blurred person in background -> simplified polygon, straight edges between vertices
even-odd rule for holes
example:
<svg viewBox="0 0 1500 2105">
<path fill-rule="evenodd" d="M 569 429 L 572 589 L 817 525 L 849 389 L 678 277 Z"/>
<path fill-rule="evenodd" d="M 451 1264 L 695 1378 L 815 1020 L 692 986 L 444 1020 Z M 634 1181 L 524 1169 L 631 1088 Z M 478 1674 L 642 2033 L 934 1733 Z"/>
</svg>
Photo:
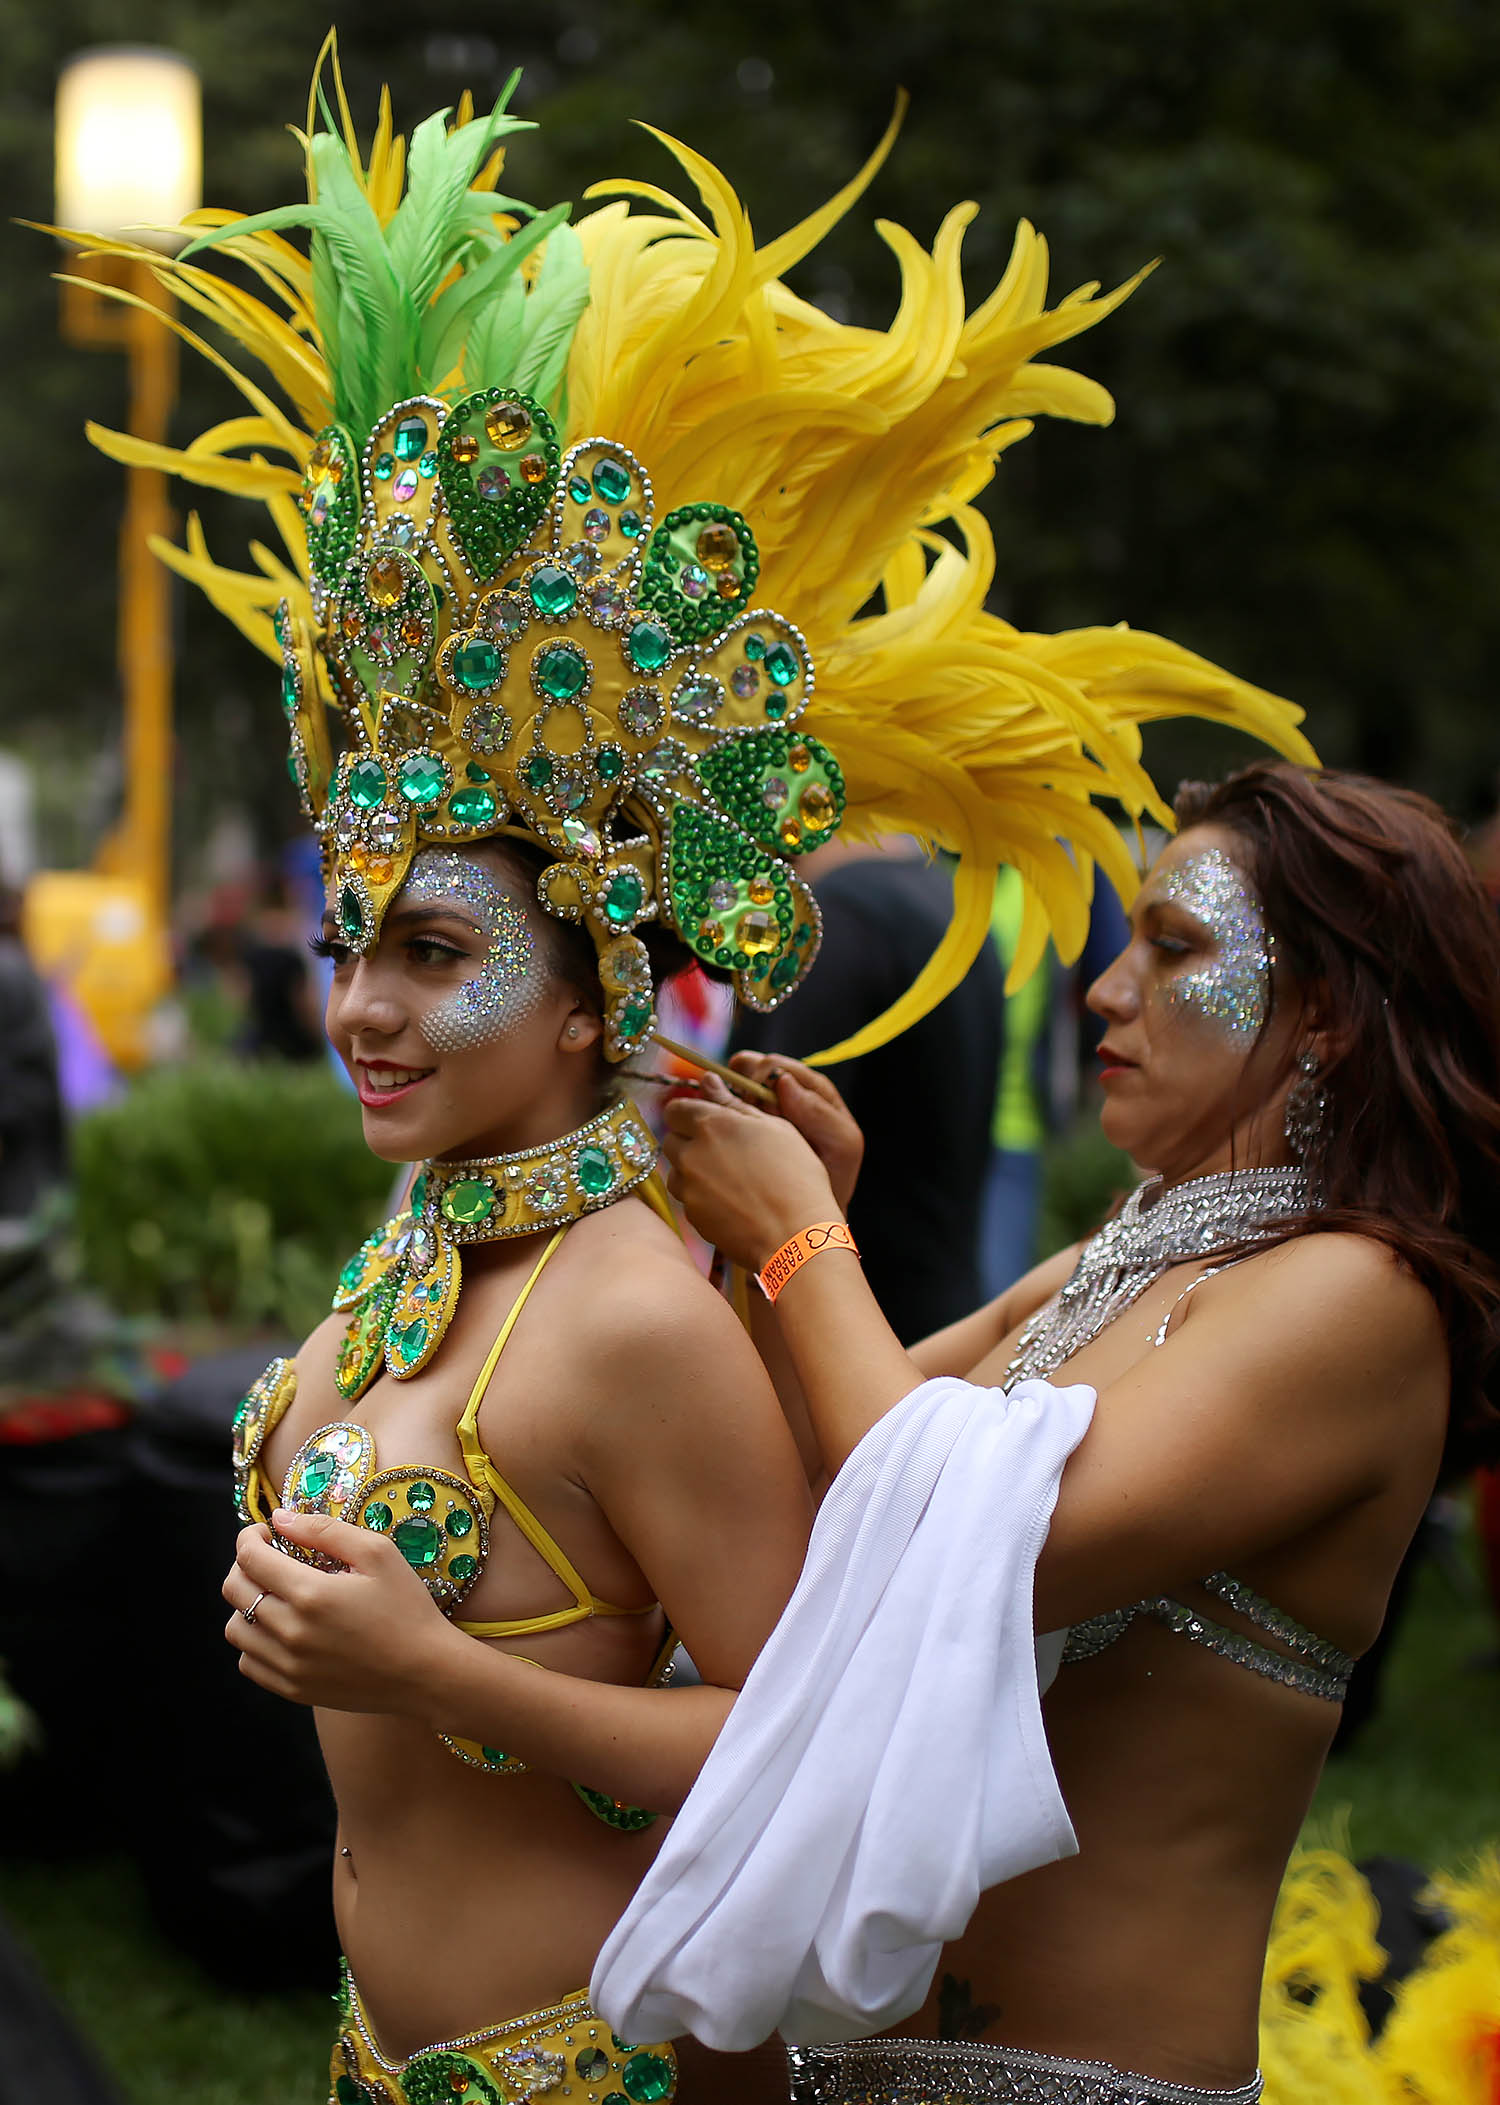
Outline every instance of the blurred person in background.
<svg viewBox="0 0 1500 2105">
<path fill-rule="evenodd" d="M 955 1321 L 981 1298 L 980 1217 L 1005 1011 L 1002 971 L 993 949 L 986 945 L 960 984 L 935 1008 L 890 1043 L 827 1070 L 866 1138 L 864 1168 L 849 1216 L 873 1290 L 903 1343 Z M 839 838 L 804 861 L 823 919 L 822 945 L 798 1002 L 765 1015 L 741 1009 L 732 1034 L 732 1048 L 798 1057 L 833 1047 L 886 1011 L 914 981 L 943 936 L 954 911 L 950 870 L 904 839 L 846 843 Z"/>
<path fill-rule="evenodd" d="M 1103 1031 L 1082 1000 L 1084 991 L 1125 944 L 1127 921 L 1117 892 L 1103 871 L 1096 868 L 1085 950 L 1071 967 L 1063 967 L 1051 942 L 1032 977 L 1005 998 L 1001 1057 L 981 1211 L 979 1268 L 983 1296 L 993 1299 L 1026 1273 L 1036 1260 L 1043 1201 L 1045 1145 L 1049 1137 L 1068 1132 L 1086 1088 L 1093 1080 L 1092 1057 Z M 1024 897 L 1019 871 L 1006 866 L 997 877 L 991 920 L 991 941 L 1004 973 L 1009 971 L 1020 937 Z"/>
<path fill-rule="evenodd" d="M 245 924 L 240 944 L 240 963 L 244 978 L 246 1018 L 237 1048 L 249 1056 L 303 1062 L 321 1059 L 326 1049 L 313 964 L 307 945 L 303 912 L 283 877 L 274 874 Z"/>
<path fill-rule="evenodd" d="M 65 1183 L 67 1168 L 65 1128 L 56 1043 L 47 988 L 21 941 L 21 898 L 12 887 L 0 887 L 0 1031 L 3 1035 L 4 1072 L 0 1079 L 0 1220 L 20 1221 L 32 1215 L 48 1193 Z"/>
</svg>

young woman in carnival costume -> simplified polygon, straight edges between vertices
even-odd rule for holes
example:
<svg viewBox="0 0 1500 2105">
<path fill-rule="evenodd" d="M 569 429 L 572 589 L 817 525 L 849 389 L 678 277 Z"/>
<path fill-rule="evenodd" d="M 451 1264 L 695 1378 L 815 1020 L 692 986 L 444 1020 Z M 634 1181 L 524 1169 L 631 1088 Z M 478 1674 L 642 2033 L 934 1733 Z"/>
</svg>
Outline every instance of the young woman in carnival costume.
<svg viewBox="0 0 1500 2105">
<path fill-rule="evenodd" d="M 671 1184 L 698 1230 L 763 1278 L 834 1489 L 815 1531 L 810 1572 L 844 1472 L 878 1499 L 871 1455 L 924 1409 L 972 1407 L 993 1421 L 1034 1409 L 1062 1424 L 1039 1550 L 1011 1606 L 1040 1632 L 1067 1632 L 1044 1730 L 1079 1854 L 929 1911 L 926 1961 L 887 1983 L 886 2037 L 793 2051 L 793 2096 L 807 2105 L 955 2098 L 1098 2105 L 1259 2097 L 1257 2018 L 1275 2102 L 1422 2099 L 1430 2105 L 1491 2105 L 1500 2073 L 1500 1882 L 1446 1895 L 1455 1928 L 1372 2045 L 1354 1990 L 1382 1967 L 1367 1893 L 1337 1857 L 1302 1861 L 1284 1893 L 1270 1969 L 1264 1961 L 1281 1879 L 1331 1740 L 1351 1667 L 1379 1629 L 1392 1580 L 1444 1464 L 1500 1445 L 1494 1398 L 1500 1342 L 1500 937 L 1493 911 L 1442 815 L 1423 799 L 1367 781 L 1272 763 L 1178 797 L 1178 830 L 1135 896 L 1129 945 L 1087 995 L 1103 1021 L 1104 1132 L 1154 1175 L 1095 1237 L 1038 1267 L 996 1302 L 906 1353 L 887 1328 L 836 1228 L 858 1166 L 860 1139 L 826 1080 L 781 1062 L 779 1119 L 721 1100 L 669 1107 Z M 793 1606 L 596 1980 L 611 2010 L 689 2003 L 762 1839 L 730 1833 L 738 1868 L 721 1893 L 713 1862 L 736 1735 L 775 1709 L 798 1616 Z M 963 1613 L 1003 1535 L 1006 1485 L 991 1478 L 971 1494 L 986 1508 L 942 1571 L 923 1642 L 946 1644 L 949 1677 L 965 1671 Z M 827 1994 L 801 2038 L 848 2039 Z M 1019 1820 L 1027 1786 L 1019 1771 L 1001 1825 Z M 943 1731 L 961 1733 L 964 1698 L 951 1691 Z"/>
<path fill-rule="evenodd" d="M 912 833 L 959 856 L 955 925 L 909 996 L 858 1040 L 875 1045 L 943 996 L 985 938 L 996 865 L 1019 866 L 1032 908 L 1019 967 L 1083 939 L 1095 858 L 1128 890 L 1134 873 L 1094 796 L 1167 818 L 1138 758 L 1140 721 L 1183 711 L 1234 723 L 1302 756 L 1296 711 L 1161 639 L 1119 627 L 1032 636 L 986 612 L 992 545 L 970 501 L 1036 412 L 1107 422 L 1105 392 L 1036 355 L 1104 318 L 1131 288 L 1045 304 L 1046 248 L 1024 224 L 1001 285 L 966 315 L 958 253 L 971 206 L 950 213 L 930 254 L 889 225 L 904 297 L 889 333 L 839 326 L 781 282 L 854 200 L 891 143 L 826 207 L 763 248 L 718 171 L 670 140 L 707 217 L 640 183 L 572 225 L 494 193 L 508 115 L 440 114 L 398 139 L 386 99 L 365 161 L 333 66 L 337 120 L 315 93 L 305 135 L 310 203 L 252 218 L 203 212 L 179 259 L 73 236 L 82 248 L 130 254 L 267 370 L 291 410 L 180 321 L 170 325 L 227 373 L 249 406 L 181 452 L 93 430 L 111 455 L 265 502 L 285 552 L 256 545 L 250 575 L 214 564 L 197 520 L 162 555 L 279 664 L 294 780 L 325 851 L 330 1036 L 358 1081 L 371 1147 L 418 1170 L 407 1207 L 345 1266 L 329 1322 L 256 1384 L 235 1425 L 242 1550 L 225 1588 L 245 1672 L 288 1698 L 315 1704 L 341 1819 L 334 1902 L 351 1969 L 332 2072 L 335 2099 L 656 2101 L 677 2081 L 670 2045 L 622 2043 L 579 1986 L 644 1872 L 796 1578 L 810 1514 L 790 1435 L 746 1337 L 659 1220 L 652 1140 L 610 1073 L 652 1040 L 654 976 L 674 943 L 765 1008 L 792 993 L 817 949 L 817 911 L 795 861 L 839 826 Z M 703 1687 L 655 1687 L 675 1631 L 689 1644 Z M 271 301 L 195 257 L 210 248 L 246 269 Z"/>
</svg>

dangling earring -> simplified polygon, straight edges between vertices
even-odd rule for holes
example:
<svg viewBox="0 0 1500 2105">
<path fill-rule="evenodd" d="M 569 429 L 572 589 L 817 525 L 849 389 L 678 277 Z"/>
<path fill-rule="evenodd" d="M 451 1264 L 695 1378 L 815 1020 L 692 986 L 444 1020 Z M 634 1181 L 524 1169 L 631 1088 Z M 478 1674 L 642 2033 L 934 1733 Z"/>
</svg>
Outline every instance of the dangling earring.
<svg viewBox="0 0 1500 2105">
<path fill-rule="evenodd" d="M 1324 1139 L 1328 1104 L 1327 1092 L 1316 1084 L 1321 1068 L 1317 1055 L 1309 1049 L 1299 1057 L 1297 1064 L 1299 1077 L 1287 1094 L 1284 1119 L 1284 1134 L 1287 1145 L 1295 1160 L 1306 1167 L 1319 1150 Z"/>
</svg>

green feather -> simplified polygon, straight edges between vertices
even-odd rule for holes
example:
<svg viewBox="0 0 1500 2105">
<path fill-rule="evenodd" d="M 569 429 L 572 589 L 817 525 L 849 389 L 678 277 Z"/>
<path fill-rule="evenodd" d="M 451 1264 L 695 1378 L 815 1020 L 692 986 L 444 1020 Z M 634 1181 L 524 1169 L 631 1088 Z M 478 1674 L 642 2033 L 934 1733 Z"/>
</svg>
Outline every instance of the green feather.
<svg viewBox="0 0 1500 2105">
<path fill-rule="evenodd" d="M 499 293 L 508 279 L 517 274 L 526 255 L 561 225 L 570 208 L 565 203 L 535 217 L 508 240 L 498 243 L 494 253 L 479 265 L 470 268 L 429 307 L 423 323 L 421 364 L 429 382 L 435 384 L 460 360 L 464 338 L 474 316 Z M 496 373 L 492 384 L 510 380 L 511 375 Z"/>
<path fill-rule="evenodd" d="M 504 109 L 518 77 L 513 74 L 486 121 L 475 120 L 451 133 L 446 128 L 446 112 L 435 114 L 416 127 L 411 138 L 407 168 L 407 191 L 385 234 L 393 265 L 418 309 L 425 307 L 450 265 L 456 220 L 469 217 L 464 203 L 473 181 L 498 139 L 516 130 L 536 128 L 526 121 L 507 116 Z"/>
<path fill-rule="evenodd" d="M 515 272 L 506 279 L 499 295 L 471 323 L 462 353 L 465 389 L 472 392 L 486 386 L 503 384 L 514 371 L 521 346 L 524 312 L 529 303 L 521 276 Z"/>
<path fill-rule="evenodd" d="M 590 299 L 590 279 L 579 236 L 571 226 L 559 223 L 548 239 L 538 273 L 526 302 L 523 329 L 523 343 L 514 373 L 514 385 L 546 405 L 560 387 L 576 327 Z"/>
</svg>

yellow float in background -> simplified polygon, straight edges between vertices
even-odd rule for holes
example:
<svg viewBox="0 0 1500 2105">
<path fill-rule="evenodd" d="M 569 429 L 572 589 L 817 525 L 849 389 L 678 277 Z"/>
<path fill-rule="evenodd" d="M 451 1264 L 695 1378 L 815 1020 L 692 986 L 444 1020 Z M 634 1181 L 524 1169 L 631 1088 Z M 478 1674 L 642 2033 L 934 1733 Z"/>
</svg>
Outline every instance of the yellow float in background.
<svg viewBox="0 0 1500 2105">
<path fill-rule="evenodd" d="M 145 885 L 135 878 L 82 871 L 52 871 L 37 873 L 25 887 L 21 936 L 39 972 L 51 983 L 62 985 L 82 1009 L 113 1063 L 128 1071 L 144 1066 L 150 1056 L 150 1017 L 172 985 L 171 957 L 165 929 L 153 913 Z"/>
</svg>

